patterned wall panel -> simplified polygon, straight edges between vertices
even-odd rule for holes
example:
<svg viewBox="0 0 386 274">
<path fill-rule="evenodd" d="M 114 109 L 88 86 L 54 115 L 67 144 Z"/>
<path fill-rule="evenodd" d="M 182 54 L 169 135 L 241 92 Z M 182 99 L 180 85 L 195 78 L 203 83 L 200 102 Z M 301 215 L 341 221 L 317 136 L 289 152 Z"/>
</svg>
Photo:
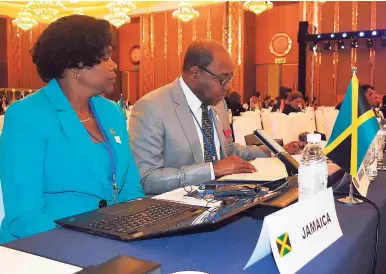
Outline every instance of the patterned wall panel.
<svg viewBox="0 0 386 274">
<path fill-rule="evenodd" d="M 146 14 L 141 17 L 141 52 L 140 75 L 140 97 L 153 90 L 154 88 L 154 57 L 153 46 L 151 42 L 153 40 L 151 31 L 153 28 L 152 23 L 155 19 L 151 19 L 152 15 Z"/>
</svg>

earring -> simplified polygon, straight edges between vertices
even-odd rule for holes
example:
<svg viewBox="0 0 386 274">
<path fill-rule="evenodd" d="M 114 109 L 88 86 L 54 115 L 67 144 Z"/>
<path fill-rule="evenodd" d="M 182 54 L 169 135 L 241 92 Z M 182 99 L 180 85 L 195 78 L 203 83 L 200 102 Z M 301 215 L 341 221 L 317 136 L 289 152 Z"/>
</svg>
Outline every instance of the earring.
<svg viewBox="0 0 386 274">
<path fill-rule="evenodd" d="M 78 73 L 74 73 L 74 78 L 77 80 L 79 80 L 80 76 L 80 74 Z"/>
</svg>

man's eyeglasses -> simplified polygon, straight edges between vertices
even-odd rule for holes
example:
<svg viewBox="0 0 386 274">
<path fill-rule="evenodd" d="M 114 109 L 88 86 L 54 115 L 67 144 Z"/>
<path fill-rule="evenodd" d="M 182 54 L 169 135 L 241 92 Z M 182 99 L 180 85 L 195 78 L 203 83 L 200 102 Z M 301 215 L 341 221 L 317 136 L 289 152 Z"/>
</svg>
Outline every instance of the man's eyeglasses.
<svg viewBox="0 0 386 274">
<path fill-rule="evenodd" d="M 223 78 L 210 71 L 204 67 L 200 66 L 196 66 L 198 67 L 202 70 L 206 72 L 212 76 L 219 81 L 220 85 L 221 86 L 223 87 L 231 81 L 234 76 L 234 75 L 233 71 L 232 74 L 226 78 Z"/>
</svg>

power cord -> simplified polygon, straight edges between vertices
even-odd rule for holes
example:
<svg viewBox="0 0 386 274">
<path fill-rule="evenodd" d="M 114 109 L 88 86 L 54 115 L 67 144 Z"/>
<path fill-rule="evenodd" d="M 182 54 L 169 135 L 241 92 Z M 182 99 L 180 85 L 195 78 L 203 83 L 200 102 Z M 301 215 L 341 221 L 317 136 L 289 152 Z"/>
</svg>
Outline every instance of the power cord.
<svg viewBox="0 0 386 274">
<path fill-rule="evenodd" d="M 370 266 L 369 273 L 375 274 L 376 268 L 379 243 L 379 235 L 380 227 L 381 215 L 379 207 L 372 201 L 369 199 L 361 195 L 353 193 L 353 197 L 359 199 L 360 199 L 369 204 L 375 208 L 377 212 L 377 216 L 376 233 L 376 239 L 374 251 L 371 264 Z M 335 192 L 334 190 L 334 195 L 337 196 L 348 196 L 348 193 L 340 192 Z"/>
</svg>

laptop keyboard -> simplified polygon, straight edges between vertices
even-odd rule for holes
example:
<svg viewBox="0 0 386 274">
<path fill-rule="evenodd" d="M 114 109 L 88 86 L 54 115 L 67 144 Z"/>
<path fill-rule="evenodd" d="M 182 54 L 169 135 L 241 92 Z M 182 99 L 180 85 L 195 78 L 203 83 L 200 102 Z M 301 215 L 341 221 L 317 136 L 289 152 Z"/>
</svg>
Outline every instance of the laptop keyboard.
<svg viewBox="0 0 386 274">
<path fill-rule="evenodd" d="M 124 233 L 131 234 L 135 232 L 140 228 L 150 226 L 160 221 L 174 216 L 179 215 L 185 212 L 194 210 L 196 208 L 191 206 L 182 204 L 166 202 L 162 202 L 158 204 L 151 206 L 143 211 L 136 213 L 132 215 L 122 216 L 107 220 L 102 220 L 89 224 L 90 227 L 106 230 L 111 232 L 120 233 Z"/>
</svg>

